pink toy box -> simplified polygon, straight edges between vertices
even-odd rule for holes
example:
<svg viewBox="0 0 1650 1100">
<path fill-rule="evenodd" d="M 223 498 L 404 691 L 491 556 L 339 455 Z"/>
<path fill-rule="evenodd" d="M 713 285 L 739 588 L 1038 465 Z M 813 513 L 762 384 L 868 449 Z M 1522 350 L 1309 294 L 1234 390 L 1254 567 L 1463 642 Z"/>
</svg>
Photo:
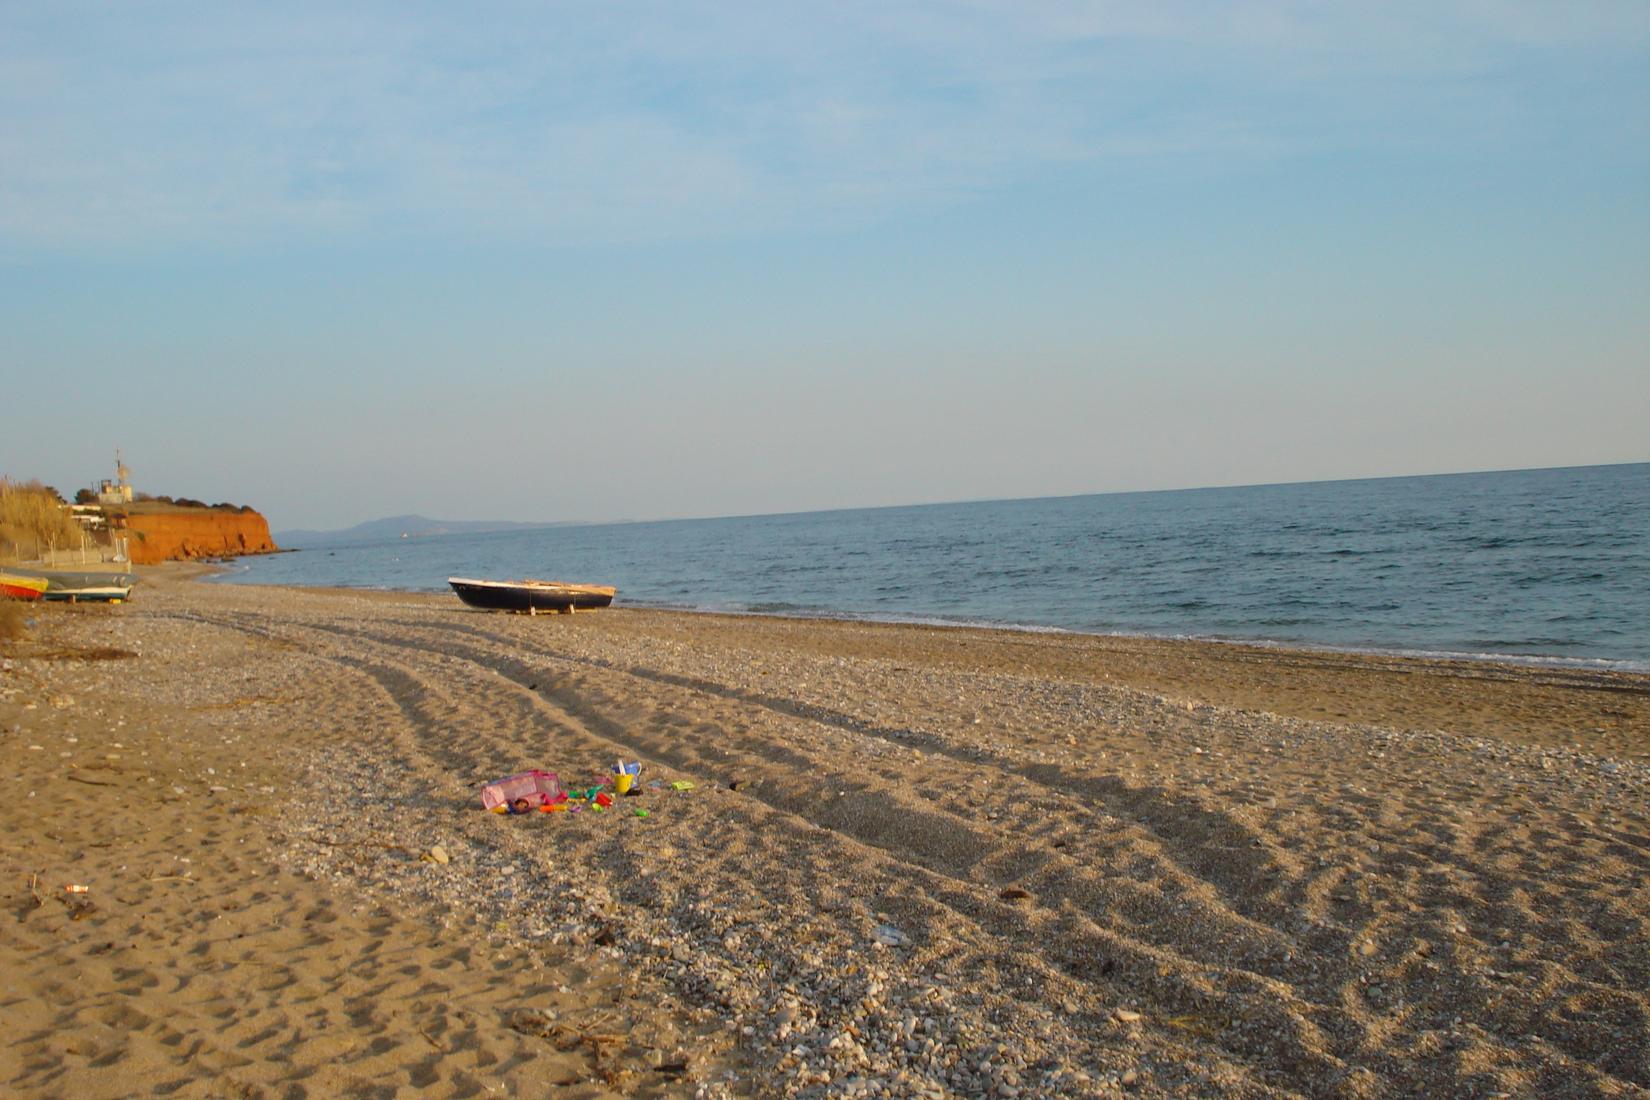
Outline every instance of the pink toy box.
<svg viewBox="0 0 1650 1100">
<path fill-rule="evenodd" d="M 483 787 L 481 795 L 484 808 L 489 811 L 508 806 L 518 798 L 525 798 L 535 808 L 561 800 L 565 796 L 556 774 L 538 769 L 528 771 L 497 780 Z"/>
</svg>

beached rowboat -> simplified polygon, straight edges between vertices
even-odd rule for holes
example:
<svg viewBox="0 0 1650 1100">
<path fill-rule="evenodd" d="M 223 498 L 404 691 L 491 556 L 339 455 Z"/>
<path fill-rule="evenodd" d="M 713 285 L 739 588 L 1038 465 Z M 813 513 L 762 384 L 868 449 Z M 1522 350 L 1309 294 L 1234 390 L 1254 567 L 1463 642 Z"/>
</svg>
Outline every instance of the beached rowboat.
<svg viewBox="0 0 1650 1100">
<path fill-rule="evenodd" d="M 512 581 L 495 581 L 461 578 L 449 578 L 448 582 L 463 602 L 475 608 L 533 614 L 544 612 L 566 613 L 609 606 L 617 592 L 614 587 L 534 580 Z"/>
<path fill-rule="evenodd" d="M 0 596 L 21 600 L 35 600 L 40 599 L 47 587 L 47 580 L 41 577 L 23 575 L 0 571 Z"/>
<path fill-rule="evenodd" d="M 130 573 L 99 571 L 27 570 L 26 574 L 44 581 L 46 586 L 42 598 L 49 601 L 78 602 L 83 601 L 120 602 L 129 598 L 135 579 Z"/>
</svg>

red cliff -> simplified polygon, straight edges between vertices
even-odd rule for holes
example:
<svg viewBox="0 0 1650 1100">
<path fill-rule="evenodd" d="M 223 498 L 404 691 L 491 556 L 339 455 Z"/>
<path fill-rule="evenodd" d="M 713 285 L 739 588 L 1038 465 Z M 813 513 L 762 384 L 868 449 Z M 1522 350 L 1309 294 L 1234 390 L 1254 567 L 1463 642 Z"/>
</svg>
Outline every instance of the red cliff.
<svg viewBox="0 0 1650 1100">
<path fill-rule="evenodd" d="M 162 510 L 134 510 L 124 517 L 130 559 L 135 564 L 151 564 L 169 560 L 183 560 L 207 557 L 222 557 L 274 552 L 278 549 L 272 540 L 266 519 L 257 512 L 186 508 L 170 508 Z"/>
</svg>

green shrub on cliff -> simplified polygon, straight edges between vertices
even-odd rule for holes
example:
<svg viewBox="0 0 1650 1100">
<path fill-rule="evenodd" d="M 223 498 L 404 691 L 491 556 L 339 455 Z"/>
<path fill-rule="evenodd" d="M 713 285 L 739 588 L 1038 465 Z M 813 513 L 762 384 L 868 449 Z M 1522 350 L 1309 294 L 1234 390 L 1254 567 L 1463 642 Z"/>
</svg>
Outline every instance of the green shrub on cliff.
<svg viewBox="0 0 1650 1100">
<path fill-rule="evenodd" d="M 137 492 L 134 498 L 134 503 L 163 505 L 177 508 L 246 513 L 256 511 L 251 506 L 220 502 L 210 505 L 201 500 L 182 496 L 176 497 L 164 494 L 151 494 L 144 492 Z"/>
<path fill-rule="evenodd" d="M 64 507 L 56 493 L 37 481 L 19 482 L 0 476 L 0 555 L 15 560 L 32 560 L 38 558 L 43 550 L 80 546 L 81 531 Z"/>
</svg>

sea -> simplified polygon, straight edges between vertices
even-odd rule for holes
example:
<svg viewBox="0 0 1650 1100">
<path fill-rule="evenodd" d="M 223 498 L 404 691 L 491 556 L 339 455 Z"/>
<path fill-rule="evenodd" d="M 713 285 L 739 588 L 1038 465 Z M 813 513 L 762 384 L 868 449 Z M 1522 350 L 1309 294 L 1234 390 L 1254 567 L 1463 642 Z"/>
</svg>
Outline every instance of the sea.
<svg viewBox="0 0 1650 1100">
<path fill-rule="evenodd" d="M 232 562 L 221 582 L 445 592 L 447 577 L 556 579 L 618 586 L 616 605 L 1249 642 L 1347 651 L 1471 657 L 1650 672 L 1650 463 L 953 503 L 721 518 L 563 526 L 334 544 Z"/>
</svg>

